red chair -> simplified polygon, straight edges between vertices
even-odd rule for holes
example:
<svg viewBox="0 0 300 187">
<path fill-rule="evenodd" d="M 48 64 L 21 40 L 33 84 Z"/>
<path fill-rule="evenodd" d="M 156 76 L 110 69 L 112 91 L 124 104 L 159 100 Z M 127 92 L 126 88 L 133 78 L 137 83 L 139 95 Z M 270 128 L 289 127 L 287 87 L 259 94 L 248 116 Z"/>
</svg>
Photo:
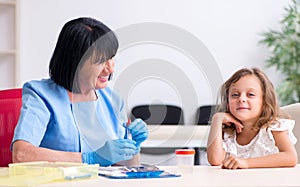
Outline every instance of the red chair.
<svg viewBox="0 0 300 187">
<path fill-rule="evenodd" d="M 9 163 L 12 163 L 12 153 L 10 150 L 10 146 L 13 136 L 15 127 L 18 121 L 22 104 L 22 89 L 20 88 L 13 88 L 15 89 L 0 90 L 0 167 L 7 167 Z"/>
</svg>

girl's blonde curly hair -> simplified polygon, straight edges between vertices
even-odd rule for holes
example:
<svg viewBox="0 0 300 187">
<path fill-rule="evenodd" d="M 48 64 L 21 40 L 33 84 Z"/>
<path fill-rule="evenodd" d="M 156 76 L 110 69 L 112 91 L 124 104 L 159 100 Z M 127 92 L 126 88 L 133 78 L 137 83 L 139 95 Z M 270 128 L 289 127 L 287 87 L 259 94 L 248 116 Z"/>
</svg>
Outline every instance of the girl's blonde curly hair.
<svg viewBox="0 0 300 187">
<path fill-rule="evenodd" d="M 272 124 L 277 123 L 277 119 L 282 117 L 289 118 L 289 116 L 280 109 L 278 104 L 276 95 L 273 84 L 268 78 L 264 72 L 258 68 L 242 68 L 233 74 L 221 87 L 219 93 L 220 104 L 217 104 L 216 112 L 229 112 L 227 105 L 228 105 L 228 98 L 229 90 L 232 84 L 237 82 L 243 77 L 250 75 L 256 76 L 260 81 L 261 86 L 263 95 L 263 101 L 262 112 L 257 122 L 253 125 L 253 129 L 259 130 L 263 127 L 268 127 Z"/>
</svg>

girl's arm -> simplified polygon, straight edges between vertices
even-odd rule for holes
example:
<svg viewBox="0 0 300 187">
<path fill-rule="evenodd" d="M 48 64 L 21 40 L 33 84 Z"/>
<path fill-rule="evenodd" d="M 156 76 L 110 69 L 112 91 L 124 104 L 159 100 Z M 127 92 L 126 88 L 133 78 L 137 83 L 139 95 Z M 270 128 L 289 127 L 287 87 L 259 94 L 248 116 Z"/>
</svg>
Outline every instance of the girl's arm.
<svg viewBox="0 0 300 187">
<path fill-rule="evenodd" d="M 249 168 L 258 167 L 291 167 L 296 166 L 298 162 L 297 153 L 288 136 L 288 132 L 286 131 L 272 131 L 273 136 L 275 140 L 275 143 L 279 150 L 279 153 L 255 159 L 249 159 L 248 163 L 249 167 Z"/>
<path fill-rule="evenodd" d="M 295 149 L 288 136 L 288 132 L 286 131 L 272 131 L 273 136 L 275 140 L 276 145 L 279 149 L 279 153 L 274 154 L 266 156 L 254 158 L 245 159 L 243 158 L 239 158 L 232 156 L 225 160 L 223 164 L 226 168 L 230 169 L 245 168 L 251 168 L 272 167 L 294 167 L 298 162 L 297 153 Z"/>
<path fill-rule="evenodd" d="M 208 160 L 211 165 L 221 165 L 224 159 L 225 159 L 226 153 L 224 149 L 223 150 L 222 131 L 222 124 L 226 125 L 230 126 L 230 125 L 234 124 L 238 133 L 241 132 L 241 131 L 243 127 L 241 123 L 230 114 L 228 113 L 215 113 L 213 117 L 210 131 L 208 140 L 207 149 Z"/>
<path fill-rule="evenodd" d="M 212 165 L 221 165 L 223 160 L 224 160 L 226 153 L 224 149 L 223 150 L 222 139 L 222 122 L 224 114 L 225 113 L 215 113 L 212 118 L 209 136 L 208 138 L 207 151 L 208 162 Z"/>
</svg>

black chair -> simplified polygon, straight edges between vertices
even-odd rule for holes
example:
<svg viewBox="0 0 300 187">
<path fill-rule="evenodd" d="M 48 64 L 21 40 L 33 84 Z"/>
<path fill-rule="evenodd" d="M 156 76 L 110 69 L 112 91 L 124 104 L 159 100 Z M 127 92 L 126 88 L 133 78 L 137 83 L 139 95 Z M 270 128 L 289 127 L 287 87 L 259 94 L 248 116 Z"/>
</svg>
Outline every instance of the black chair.
<svg viewBox="0 0 300 187">
<path fill-rule="evenodd" d="M 159 125 L 183 125 L 184 123 L 184 118 L 183 111 L 180 106 L 168 105 L 155 104 L 152 104 L 148 105 L 141 105 L 133 107 L 131 111 L 131 120 L 133 120 L 136 118 L 140 118 L 144 120 L 147 124 L 152 125 L 150 124 Z M 155 155 L 167 154 L 174 153 L 175 149 L 176 148 L 141 148 L 141 153 Z"/>
<path fill-rule="evenodd" d="M 201 106 L 198 108 L 196 116 L 197 116 L 196 119 L 197 122 L 195 123 L 198 125 L 209 125 L 213 114 L 214 114 L 216 109 L 216 105 L 204 105 L 206 106 Z M 200 152 L 202 148 L 197 147 L 196 149 L 195 147 L 195 165 L 200 165 Z"/>
<path fill-rule="evenodd" d="M 150 105 L 141 105 L 133 107 L 131 111 L 132 115 L 131 116 L 131 120 L 133 120 L 136 118 L 140 118 L 144 120 L 147 124 L 151 124 L 160 125 L 160 124 L 167 125 L 179 125 L 177 124 L 183 125 L 184 123 L 183 112 L 181 108 L 179 106 L 169 105 L 152 104 Z"/>
<path fill-rule="evenodd" d="M 197 113 L 197 123 L 195 124 L 202 125 L 208 125 L 210 122 L 212 116 L 215 112 L 216 106 L 214 105 L 204 105 L 206 106 L 202 106 L 198 108 Z"/>
</svg>

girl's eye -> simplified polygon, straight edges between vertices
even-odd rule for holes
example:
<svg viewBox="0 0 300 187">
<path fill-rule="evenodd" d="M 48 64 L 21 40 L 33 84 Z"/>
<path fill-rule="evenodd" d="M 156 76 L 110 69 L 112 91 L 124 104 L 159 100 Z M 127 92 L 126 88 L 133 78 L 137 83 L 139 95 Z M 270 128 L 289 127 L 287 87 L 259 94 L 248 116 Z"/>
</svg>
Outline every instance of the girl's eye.
<svg viewBox="0 0 300 187">
<path fill-rule="evenodd" d="M 249 93 L 249 96 L 255 96 L 255 94 L 253 93 Z"/>
<path fill-rule="evenodd" d="M 237 93 L 232 93 L 231 96 L 234 97 L 238 97 L 240 95 Z"/>
</svg>

